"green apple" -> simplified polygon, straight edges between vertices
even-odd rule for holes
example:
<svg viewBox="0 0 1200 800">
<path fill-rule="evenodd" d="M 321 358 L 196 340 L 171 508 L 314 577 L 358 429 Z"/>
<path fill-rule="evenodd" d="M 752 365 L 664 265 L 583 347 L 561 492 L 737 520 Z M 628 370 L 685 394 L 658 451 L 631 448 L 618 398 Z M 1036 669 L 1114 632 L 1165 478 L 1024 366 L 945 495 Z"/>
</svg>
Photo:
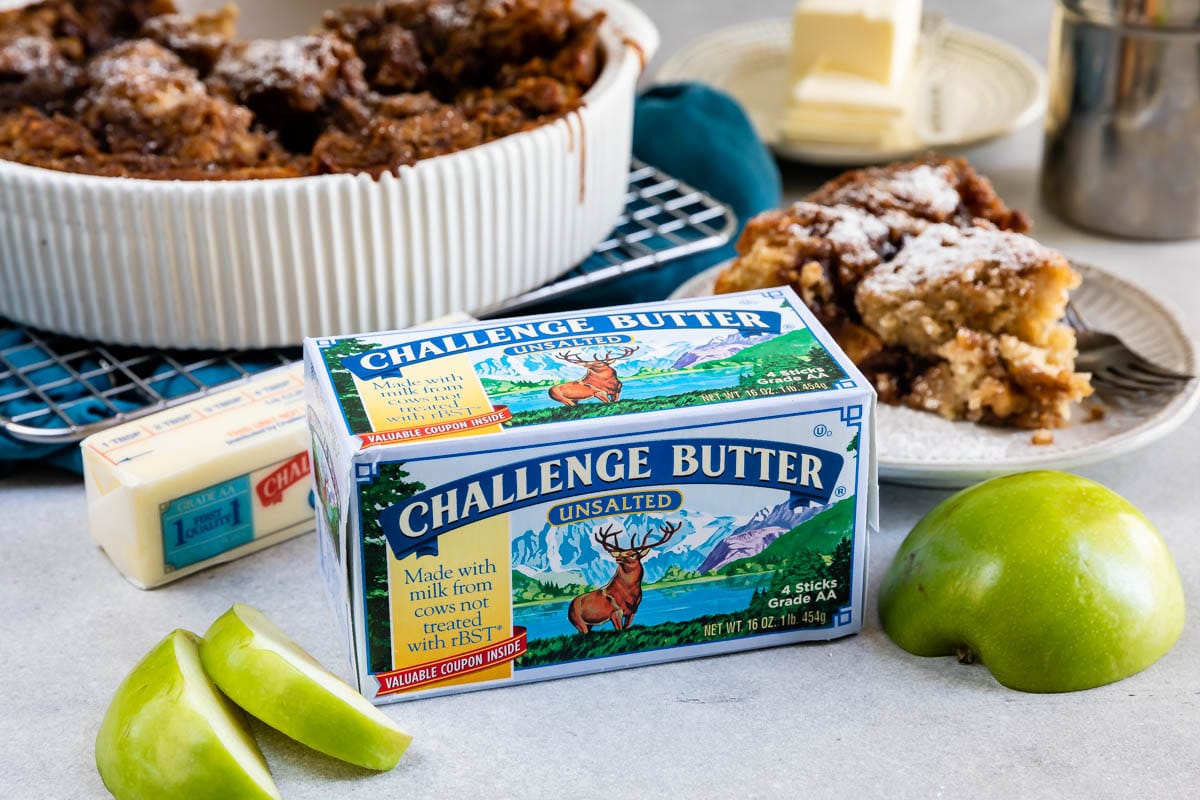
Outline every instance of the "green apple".
<svg viewBox="0 0 1200 800">
<path fill-rule="evenodd" d="M 320 752 L 370 769 L 389 770 L 395 766 L 412 738 L 350 686 L 324 668 L 257 609 L 237 603 L 209 627 L 199 649 L 204 668 L 222 692 L 249 713 L 292 738 Z"/>
<path fill-rule="evenodd" d="M 95 749 L 96 763 L 105 786 L 119 800 L 158 800 L 178 797 L 193 800 L 261 800 L 281 798 L 266 763 L 251 734 L 245 714 L 221 694 L 205 674 L 200 661 L 197 635 L 177 629 L 160 642 L 128 675 L 117 690 L 99 729 Z"/>
<path fill-rule="evenodd" d="M 920 520 L 902 544 L 882 582 L 879 608 L 884 631 L 901 648 L 920 656 L 958 655 L 961 662 L 982 661 L 1002 685 L 1027 692 L 1060 692 L 1087 689 L 1120 680 L 1151 665 L 1171 648 L 1182 631 L 1185 613 L 1182 586 L 1174 561 L 1156 529 L 1132 504 L 1098 483 L 1065 473 L 1040 471 L 995 478 L 951 496 Z"/>
</svg>

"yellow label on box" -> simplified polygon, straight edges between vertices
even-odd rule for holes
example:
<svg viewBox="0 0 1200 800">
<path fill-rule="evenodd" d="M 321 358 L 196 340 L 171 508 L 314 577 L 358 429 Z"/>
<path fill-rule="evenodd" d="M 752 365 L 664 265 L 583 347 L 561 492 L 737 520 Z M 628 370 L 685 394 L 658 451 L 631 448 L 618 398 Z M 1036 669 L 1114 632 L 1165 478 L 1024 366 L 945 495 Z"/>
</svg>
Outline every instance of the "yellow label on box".
<svg viewBox="0 0 1200 800">
<path fill-rule="evenodd" d="M 388 555 L 391 592 L 391 614 L 394 672 L 409 674 L 409 668 L 439 662 L 458 656 L 467 656 L 512 637 L 511 580 L 508 570 L 509 530 L 503 518 L 489 518 L 464 529 L 464 535 L 440 547 L 438 557 L 400 562 L 392 554 Z M 513 673 L 510 660 L 490 666 L 481 658 L 456 666 L 475 669 L 454 671 L 459 677 L 437 680 L 440 686 L 507 678 Z M 417 673 L 413 687 L 433 682 L 439 675 Z"/>
<path fill-rule="evenodd" d="M 480 380 L 475 373 L 470 359 L 465 356 L 454 356 L 431 362 L 412 365 L 399 376 L 366 380 L 354 378 L 365 411 L 374 431 L 383 434 L 394 431 L 413 431 L 411 438 L 432 438 L 436 436 L 455 436 L 488 432 L 489 426 L 462 427 L 453 423 L 469 419 L 480 419 L 494 409 Z M 489 428 L 494 431 L 500 431 L 497 423 Z"/>
</svg>

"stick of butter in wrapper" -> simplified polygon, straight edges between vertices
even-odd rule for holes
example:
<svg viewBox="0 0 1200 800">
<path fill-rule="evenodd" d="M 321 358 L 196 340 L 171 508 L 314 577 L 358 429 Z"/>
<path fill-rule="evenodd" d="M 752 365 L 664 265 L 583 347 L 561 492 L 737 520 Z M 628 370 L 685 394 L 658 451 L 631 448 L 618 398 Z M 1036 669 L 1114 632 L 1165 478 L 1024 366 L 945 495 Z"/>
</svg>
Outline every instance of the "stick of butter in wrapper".
<svg viewBox="0 0 1200 800">
<path fill-rule="evenodd" d="M 298 363 L 266 372 L 226 390 L 107 429 L 84 440 L 82 450 L 91 535 L 130 582 L 145 590 L 248 554 L 314 529 L 310 471 L 309 437 L 306 426 L 302 364 Z M 443 326 L 471 321 L 470 316 L 456 313 L 425 324 Z"/>
<path fill-rule="evenodd" d="M 82 446 L 91 535 L 130 582 L 145 590 L 280 542 L 314 528 L 301 365 L 295 364 L 265 373 L 233 388 L 114 427 L 86 438 Z"/>
</svg>

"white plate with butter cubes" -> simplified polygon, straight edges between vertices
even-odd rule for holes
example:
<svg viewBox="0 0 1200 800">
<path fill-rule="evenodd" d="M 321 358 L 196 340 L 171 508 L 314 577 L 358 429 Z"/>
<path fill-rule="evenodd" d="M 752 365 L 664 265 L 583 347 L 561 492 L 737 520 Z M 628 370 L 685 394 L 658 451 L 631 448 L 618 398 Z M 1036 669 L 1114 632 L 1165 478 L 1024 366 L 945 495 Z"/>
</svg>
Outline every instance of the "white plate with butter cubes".
<svg viewBox="0 0 1200 800">
<path fill-rule="evenodd" d="M 752 22 L 717 31 L 693 42 L 670 58 L 657 73 L 656 82 L 702 81 L 730 93 L 745 107 L 761 137 L 781 158 L 833 166 L 860 166 L 901 159 L 933 150 L 957 149 L 983 143 L 1012 133 L 1033 122 L 1046 108 L 1047 80 L 1043 69 L 1026 54 L 995 38 L 946 22 L 939 14 L 924 15 L 911 71 L 905 90 L 908 97 L 905 120 L 887 135 L 873 142 L 849 128 L 822 141 L 785 135 L 784 124 L 794 83 L 792 75 L 793 27 L 791 20 L 775 19 Z"/>
<path fill-rule="evenodd" d="M 958 488 L 1000 475 L 1034 469 L 1073 469 L 1120 457 L 1162 439 L 1188 420 L 1200 405 L 1200 380 L 1193 380 L 1175 390 L 1128 404 L 1093 397 L 1074 413 L 1072 423 L 1054 431 L 1053 443 L 1034 445 L 1031 431 L 946 420 L 937 415 L 898 406 L 881 405 L 877 411 L 879 477 L 888 482 L 927 487 Z M 1136 286 L 1099 268 L 1072 261 L 1083 277 L 1083 283 L 1072 295 L 1072 302 L 1096 329 L 1113 332 L 1142 355 L 1165 366 L 1194 374 L 1198 365 L 1197 347 L 1174 308 Z M 670 299 L 712 295 L 718 274 L 728 266 L 727 262 L 703 271 L 679 287 Z"/>
</svg>

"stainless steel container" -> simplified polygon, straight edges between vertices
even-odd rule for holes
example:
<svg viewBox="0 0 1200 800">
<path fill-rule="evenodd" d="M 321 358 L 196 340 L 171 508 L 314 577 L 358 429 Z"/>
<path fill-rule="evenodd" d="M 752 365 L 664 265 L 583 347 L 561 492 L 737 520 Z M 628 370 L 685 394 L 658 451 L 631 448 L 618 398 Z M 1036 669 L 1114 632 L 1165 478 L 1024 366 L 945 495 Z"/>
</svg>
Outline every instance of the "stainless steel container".
<svg viewBox="0 0 1200 800">
<path fill-rule="evenodd" d="M 1200 0 L 1058 0 L 1051 41 L 1050 62 L 1051 91 L 1042 174 L 1043 196 L 1050 208 L 1083 227 L 1131 238 L 1164 239 L 1200 237 Z"/>
</svg>

